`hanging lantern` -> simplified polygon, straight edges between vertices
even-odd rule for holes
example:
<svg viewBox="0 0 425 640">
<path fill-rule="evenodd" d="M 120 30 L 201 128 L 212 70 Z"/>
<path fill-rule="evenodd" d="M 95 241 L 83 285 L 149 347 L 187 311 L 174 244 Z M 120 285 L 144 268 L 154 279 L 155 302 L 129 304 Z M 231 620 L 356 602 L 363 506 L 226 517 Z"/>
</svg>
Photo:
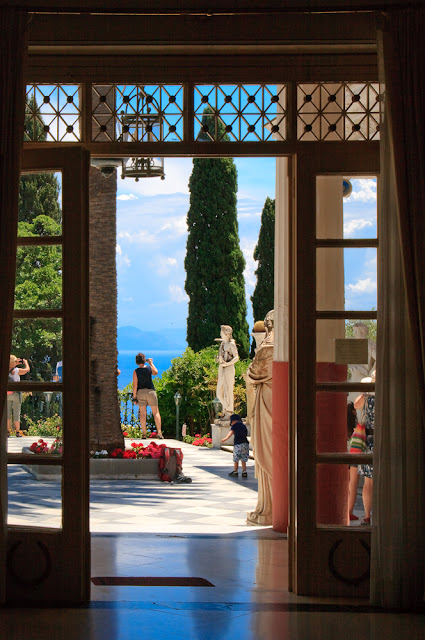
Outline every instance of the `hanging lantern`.
<svg viewBox="0 0 425 640">
<path fill-rule="evenodd" d="M 159 107 L 152 98 L 143 95 L 138 97 L 135 112 L 130 114 L 122 113 L 121 120 L 122 132 L 120 138 L 123 142 L 132 141 L 156 141 L 162 139 L 162 118 L 159 111 Z M 161 177 L 162 181 L 165 177 L 164 168 L 164 159 L 159 157 L 131 157 L 133 158 L 122 158 L 122 168 L 121 179 L 128 177 L 133 178 L 137 181 L 141 178 Z"/>
<path fill-rule="evenodd" d="M 164 166 L 164 159 L 159 157 L 149 158 L 136 157 L 132 158 L 122 158 L 122 169 L 121 178 L 124 179 L 127 177 L 134 178 L 137 183 L 140 178 L 145 178 L 160 177 L 162 181 L 165 179 Z"/>
</svg>

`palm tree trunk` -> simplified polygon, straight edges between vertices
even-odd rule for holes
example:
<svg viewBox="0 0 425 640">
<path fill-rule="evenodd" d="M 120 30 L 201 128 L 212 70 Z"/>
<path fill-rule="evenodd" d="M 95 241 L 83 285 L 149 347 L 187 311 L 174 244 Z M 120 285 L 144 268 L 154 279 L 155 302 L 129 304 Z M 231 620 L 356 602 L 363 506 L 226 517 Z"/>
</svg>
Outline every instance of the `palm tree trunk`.
<svg viewBox="0 0 425 640">
<path fill-rule="evenodd" d="M 116 170 L 106 176 L 98 168 L 90 167 L 89 199 L 90 211 L 89 225 L 90 259 L 90 396 L 90 450 L 110 450 L 117 447 L 124 447 L 124 442 L 120 422 L 120 414 L 117 387 L 117 294 L 116 255 L 116 199 L 117 181 Z"/>
</svg>

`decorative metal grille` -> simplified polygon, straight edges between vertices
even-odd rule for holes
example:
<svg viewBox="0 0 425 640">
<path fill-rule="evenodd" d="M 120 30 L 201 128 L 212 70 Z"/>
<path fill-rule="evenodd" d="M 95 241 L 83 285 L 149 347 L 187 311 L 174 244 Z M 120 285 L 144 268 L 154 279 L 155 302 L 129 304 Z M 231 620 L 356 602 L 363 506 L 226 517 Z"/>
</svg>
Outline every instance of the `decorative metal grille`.
<svg viewBox="0 0 425 640">
<path fill-rule="evenodd" d="M 196 141 L 262 141 L 285 140 L 286 134 L 286 85 L 228 85 L 216 84 L 214 85 L 196 85 L 194 93 L 194 133 Z"/>
<path fill-rule="evenodd" d="M 73 142 L 80 141 L 80 124 L 79 85 L 52 84 L 48 85 L 33 84 L 27 85 L 26 96 L 24 141 L 35 142 Z"/>
<path fill-rule="evenodd" d="M 98 141 L 179 142 L 183 141 L 183 85 L 92 85 L 92 141 Z"/>
<path fill-rule="evenodd" d="M 304 84 L 297 84 L 297 140 L 311 141 L 324 140 L 379 140 L 380 102 L 379 83 L 323 83 Z"/>
</svg>

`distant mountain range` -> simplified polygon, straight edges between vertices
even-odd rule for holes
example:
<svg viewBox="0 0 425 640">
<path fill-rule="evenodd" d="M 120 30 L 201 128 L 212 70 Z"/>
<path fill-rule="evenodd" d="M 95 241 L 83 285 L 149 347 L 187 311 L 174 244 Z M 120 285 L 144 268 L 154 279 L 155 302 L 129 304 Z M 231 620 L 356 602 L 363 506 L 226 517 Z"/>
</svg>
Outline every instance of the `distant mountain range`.
<svg viewBox="0 0 425 640">
<path fill-rule="evenodd" d="M 186 328 L 175 328 L 163 329 L 156 331 L 143 331 L 138 328 L 131 326 L 118 327 L 118 350 L 130 350 L 146 352 L 150 350 L 183 350 L 187 348 L 186 337 Z"/>
</svg>

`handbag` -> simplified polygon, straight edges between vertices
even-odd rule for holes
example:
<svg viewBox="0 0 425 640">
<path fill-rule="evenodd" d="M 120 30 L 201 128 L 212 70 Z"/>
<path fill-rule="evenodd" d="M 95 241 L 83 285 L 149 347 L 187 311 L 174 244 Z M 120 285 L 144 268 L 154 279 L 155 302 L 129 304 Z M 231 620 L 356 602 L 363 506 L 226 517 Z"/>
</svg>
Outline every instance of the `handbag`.
<svg viewBox="0 0 425 640">
<path fill-rule="evenodd" d="M 350 439 L 349 448 L 349 453 L 364 453 L 367 451 L 366 430 L 365 424 L 358 423 Z"/>
</svg>

